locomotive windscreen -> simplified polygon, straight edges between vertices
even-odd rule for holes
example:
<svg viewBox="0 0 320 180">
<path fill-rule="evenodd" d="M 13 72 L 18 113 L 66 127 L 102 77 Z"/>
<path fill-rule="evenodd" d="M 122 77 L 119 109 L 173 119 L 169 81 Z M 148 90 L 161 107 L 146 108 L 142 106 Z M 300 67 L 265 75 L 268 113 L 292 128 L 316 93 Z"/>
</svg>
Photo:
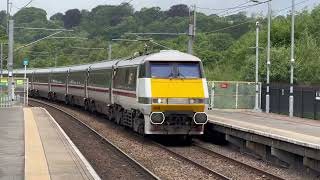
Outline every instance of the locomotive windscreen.
<svg viewBox="0 0 320 180">
<path fill-rule="evenodd" d="M 150 65 L 151 77 L 154 78 L 202 78 L 202 73 L 201 69 L 200 64 L 199 62 L 151 62 Z"/>
</svg>

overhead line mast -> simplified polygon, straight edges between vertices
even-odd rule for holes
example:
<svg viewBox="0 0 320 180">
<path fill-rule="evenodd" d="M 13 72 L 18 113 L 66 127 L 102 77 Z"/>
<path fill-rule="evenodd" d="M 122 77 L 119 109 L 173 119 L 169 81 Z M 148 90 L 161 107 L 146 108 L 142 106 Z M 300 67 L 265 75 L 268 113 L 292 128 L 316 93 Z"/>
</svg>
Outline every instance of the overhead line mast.
<svg viewBox="0 0 320 180">
<path fill-rule="evenodd" d="M 189 35 L 188 46 L 188 54 L 193 54 L 193 45 L 195 40 L 196 30 L 196 5 L 193 6 L 194 9 L 193 14 L 193 19 L 191 16 L 191 11 L 190 14 L 190 19 L 189 30 L 188 37 Z"/>
</svg>

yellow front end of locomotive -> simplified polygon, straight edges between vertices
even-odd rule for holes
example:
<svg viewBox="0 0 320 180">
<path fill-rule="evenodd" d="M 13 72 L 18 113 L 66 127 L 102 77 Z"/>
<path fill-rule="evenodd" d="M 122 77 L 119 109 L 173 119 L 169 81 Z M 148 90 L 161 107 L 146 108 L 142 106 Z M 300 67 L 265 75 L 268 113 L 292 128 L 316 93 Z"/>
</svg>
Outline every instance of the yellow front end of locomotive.
<svg viewBox="0 0 320 180">
<path fill-rule="evenodd" d="M 205 79 L 151 79 L 151 92 L 153 101 L 152 104 L 152 112 L 178 111 L 205 112 L 206 87 L 204 86 L 205 82 L 204 83 Z"/>
</svg>

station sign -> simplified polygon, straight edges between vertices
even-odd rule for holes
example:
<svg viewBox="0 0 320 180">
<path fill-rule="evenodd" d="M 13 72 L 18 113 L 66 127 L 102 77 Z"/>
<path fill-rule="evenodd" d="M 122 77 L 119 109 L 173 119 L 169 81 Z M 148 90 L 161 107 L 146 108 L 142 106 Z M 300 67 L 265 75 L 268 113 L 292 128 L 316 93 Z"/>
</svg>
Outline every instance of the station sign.
<svg viewBox="0 0 320 180">
<path fill-rule="evenodd" d="M 316 95 L 315 99 L 318 101 L 320 101 L 320 91 L 316 91 Z"/>
<path fill-rule="evenodd" d="M 228 89 L 229 85 L 228 83 L 222 83 L 221 85 L 220 83 L 220 88 L 224 89 Z"/>
<path fill-rule="evenodd" d="M 24 80 L 18 79 L 17 81 L 16 79 L 16 84 L 19 85 L 23 85 L 24 84 Z"/>
<path fill-rule="evenodd" d="M 1 78 L 0 81 L 0 87 L 7 87 L 8 85 L 8 79 L 6 78 Z"/>
<path fill-rule="evenodd" d="M 23 60 L 23 64 L 24 66 L 28 66 L 29 62 L 29 60 L 30 59 L 26 58 Z"/>
</svg>

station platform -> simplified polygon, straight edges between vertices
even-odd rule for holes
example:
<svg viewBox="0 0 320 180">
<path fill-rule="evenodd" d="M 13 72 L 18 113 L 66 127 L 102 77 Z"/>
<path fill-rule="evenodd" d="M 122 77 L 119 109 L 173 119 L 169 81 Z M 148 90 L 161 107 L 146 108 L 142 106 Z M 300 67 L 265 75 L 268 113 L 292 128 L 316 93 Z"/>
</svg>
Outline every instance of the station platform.
<svg viewBox="0 0 320 180">
<path fill-rule="evenodd" d="M 226 135 L 226 140 L 235 144 L 241 148 L 249 149 L 260 155 L 265 159 L 269 157 L 273 158 L 275 157 L 289 164 L 296 164 L 298 159 L 302 164 L 318 171 L 320 171 L 320 121 L 297 118 L 290 118 L 286 116 L 273 114 L 269 114 L 250 111 L 232 110 L 212 110 L 208 112 L 209 124 L 209 128 L 210 128 Z"/>
<path fill-rule="evenodd" d="M 88 162 L 57 123 L 45 109 L 41 108 L 27 108 L 15 107 L 13 108 L 6 108 L 0 109 L 0 180 L 5 180 L 10 179 L 14 180 L 18 179 L 35 180 L 55 180 L 66 179 L 89 180 L 101 179 L 99 177 Z"/>
</svg>

